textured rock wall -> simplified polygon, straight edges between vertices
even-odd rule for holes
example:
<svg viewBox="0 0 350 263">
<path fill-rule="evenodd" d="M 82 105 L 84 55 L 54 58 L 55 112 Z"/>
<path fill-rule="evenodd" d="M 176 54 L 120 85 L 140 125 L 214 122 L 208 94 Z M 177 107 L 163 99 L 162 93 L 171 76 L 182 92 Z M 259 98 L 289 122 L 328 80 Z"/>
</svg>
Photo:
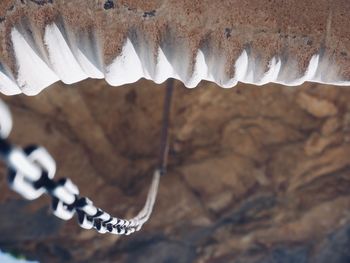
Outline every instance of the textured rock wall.
<svg viewBox="0 0 350 263">
<path fill-rule="evenodd" d="M 350 89 L 309 83 L 297 88 L 269 85 L 262 88 L 240 84 L 233 89 L 226 90 L 205 81 L 195 90 L 186 89 L 177 81 L 173 100 L 169 173 L 161 181 L 160 190 L 154 213 L 150 221 L 141 232 L 129 237 L 121 238 L 80 229 L 74 220 L 65 223 L 52 216 L 48 207 L 49 200 L 44 198 L 28 203 L 7 189 L 5 175 L 5 168 L 1 167 L 0 192 L 0 248 L 9 251 L 18 251 L 31 258 L 47 262 L 181 262 L 314 263 L 344 263 L 350 261 L 350 175 L 349 164 L 350 144 Z M 10 138 L 18 144 L 24 145 L 35 142 L 46 146 L 56 159 L 58 166 L 58 177 L 69 176 L 78 184 L 83 195 L 91 197 L 98 206 L 118 216 L 132 216 L 141 208 L 150 182 L 158 151 L 164 88 L 145 80 L 118 88 L 108 88 L 104 81 L 89 80 L 69 87 L 59 82 L 35 97 L 18 96 L 5 98 L 14 113 L 14 130 Z"/>
</svg>

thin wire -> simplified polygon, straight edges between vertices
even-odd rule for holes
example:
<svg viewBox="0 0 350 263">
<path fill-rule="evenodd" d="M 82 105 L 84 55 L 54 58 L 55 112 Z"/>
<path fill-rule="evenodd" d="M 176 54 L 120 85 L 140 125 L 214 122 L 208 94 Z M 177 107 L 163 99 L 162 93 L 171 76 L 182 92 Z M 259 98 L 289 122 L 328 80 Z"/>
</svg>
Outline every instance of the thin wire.
<svg viewBox="0 0 350 263">
<path fill-rule="evenodd" d="M 163 117 L 161 135 L 160 149 L 159 162 L 159 167 L 160 175 L 162 176 L 166 174 L 167 162 L 168 158 L 169 146 L 169 128 L 170 118 L 171 104 L 173 92 L 174 84 L 174 79 L 168 79 L 166 88 L 166 92 L 164 100 L 163 111 Z"/>
<path fill-rule="evenodd" d="M 154 173 L 151 186 L 148 193 L 146 202 L 143 208 L 136 217 L 130 220 L 135 221 L 140 223 L 141 225 L 148 220 L 152 212 L 158 190 L 159 183 L 160 177 L 166 174 L 167 161 L 169 148 L 169 129 L 171 106 L 172 96 L 173 94 L 174 80 L 170 78 L 167 82 L 164 100 L 163 107 L 163 115 L 161 132 L 160 149 L 158 169 Z"/>
</svg>

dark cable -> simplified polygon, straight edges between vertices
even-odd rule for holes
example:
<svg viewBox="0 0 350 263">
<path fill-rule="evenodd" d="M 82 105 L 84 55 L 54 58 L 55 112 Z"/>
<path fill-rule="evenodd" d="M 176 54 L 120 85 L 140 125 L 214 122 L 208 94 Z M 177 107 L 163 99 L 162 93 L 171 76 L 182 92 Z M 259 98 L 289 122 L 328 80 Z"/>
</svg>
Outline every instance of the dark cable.
<svg viewBox="0 0 350 263">
<path fill-rule="evenodd" d="M 167 80 L 163 109 L 163 116 L 161 134 L 160 148 L 159 163 L 159 168 L 161 176 L 166 174 L 167 161 L 169 148 L 169 129 L 170 117 L 171 105 L 174 83 L 174 79 L 169 79 Z"/>
</svg>

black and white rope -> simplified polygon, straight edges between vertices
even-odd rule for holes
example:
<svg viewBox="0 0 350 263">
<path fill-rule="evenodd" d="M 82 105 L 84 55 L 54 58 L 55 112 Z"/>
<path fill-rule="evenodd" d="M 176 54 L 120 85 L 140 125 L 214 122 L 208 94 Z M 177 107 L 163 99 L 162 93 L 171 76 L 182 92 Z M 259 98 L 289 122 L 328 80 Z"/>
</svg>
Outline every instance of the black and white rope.
<svg viewBox="0 0 350 263">
<path fill-rule="evenodd" d="M 121 235 L 127 235 L 140 230 L 143 224 L 147 222 L 151 215 L 157 194 L 160 176 L 165 173 L 166 156 L 168 147 L 166 142 L 168 134 L 167 130 L 170 105 L 170 98 L 173 83 L 170 81 L 168 87 L 165 99 L 162 135 L 160 163 L 159 168 L 155 170 L 151 184 L 144 207 L 134 218 L 128 220 L 114 217 L 94 205 L 92 201 L 86 197 L 80 197 L 78 188 L 69 178 L 63 178 L 55 181 L 56 165 L 55 161 L 45 148 L 38 146 L 30 146 L 23 149 L 13 145 L 6 139 L 10 133 L 12 126 L 12 121 L 11 114 L 5 103 L 0 100 L 0 156 L 5 162 L 9 170 L 8 179 L 10 187 L 25 198 L 29 200 L 33 200 L 38 198 L 45 193 L 52 197 L 52 208 L 54 215 L 64 220 L 70 220 L 76 213 L 80 227 L 87 229 L 95 229 L 100 233 L 109 233 Z"/>
<path fill-rule="evenodd" d="M 137 216 L 129 220 L 113 217 L 101 209 L 94 206 L 91 200 L 85 197 L 80 197 L 78 187 L 69 179 L 65 178 L 55 181 L 54 177 L 56 170 L 55 162 L 48 152 L 43 147 L 33 146 L 28 147 L 23 150 L 10 144 L 7 140 L 0 139 L 0 153 L 9 168 L 9 173 L 8 178 L 11 188 L 28 200 L 33 200 L 38 198 L 45 193 L 49 194 L 52 198 L 52 207 L 54 215 L 64 220 L 69 220 L 77 213 L 79 225 L 86 229 L 95 229 L 101 233 L 123 234 L 127 235 L 139 230 L 142 226 L 150 217 L 156 197 L 159 181 L 160 174 L 158 170 L 155 171 L 145 206 Z"/>
</svg>

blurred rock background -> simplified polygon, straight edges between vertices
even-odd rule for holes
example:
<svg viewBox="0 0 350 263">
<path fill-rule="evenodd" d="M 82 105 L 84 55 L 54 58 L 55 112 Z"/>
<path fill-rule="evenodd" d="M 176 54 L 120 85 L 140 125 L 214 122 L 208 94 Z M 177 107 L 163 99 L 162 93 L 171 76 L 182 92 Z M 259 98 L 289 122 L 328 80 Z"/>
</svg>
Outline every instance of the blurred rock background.
<svg viewBox="0 0 350 263">
<path fill-rule="evenodd" d="M 171 144 L 168 175 L 162 178 L 158 198 L 152 218 L 142 231 L 129 237 L 103 235 L 80 229 L 74 220 L 62 222 L 50 213 L 49 198 L 43 197 L 33 202 L 27 202 L 7 188 L 5 166 L 0 166 L 0 249 L 21 254 L 41 262 L 137 262 L 260 263 L 345 263 L 350 261 L 350 89 L 309 83 L 297 88 L 269 85 L 259 87 L 241 84 L 232 89 L 223 89 L 204 81 L 198 88 L 191 90 L 176 82 L 172 111 Z M 117 216 L 130 217 L 136 214 L 143 204 L 157 159 L 160 133 L 164 87 L 145 80 L 124 87 L 110 88 L 104 81 L 89 80 L 70 86 L 58 83 L 34 97 L 17 96 L 3 98 L 10 106 L 14 116 L 14 128 L 10 140 L 21 146 L 35 143 L 45 146 L 57 161 L 58 169 L 57 177 L 70 177 L 79 186 L 82 195 L 90 197 L 96 205 Z"/>
</svg>

